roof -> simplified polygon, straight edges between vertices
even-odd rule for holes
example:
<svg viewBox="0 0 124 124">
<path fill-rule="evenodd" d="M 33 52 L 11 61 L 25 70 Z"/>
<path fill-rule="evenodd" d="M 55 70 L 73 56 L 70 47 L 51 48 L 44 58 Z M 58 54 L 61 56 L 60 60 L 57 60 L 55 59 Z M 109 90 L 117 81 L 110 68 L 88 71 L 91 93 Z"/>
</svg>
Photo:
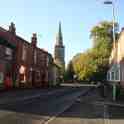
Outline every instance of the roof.
<svg viewBox="0 0 124 124">
<path fill-rule="evenodd" d="M 6 34 L 4 34 L 8 39 L 5 40 L 11 40 L 9 38 L 11 37 L 16 38 L 26 43 L 30 44 L 30 43 L 21 37 L 16 34 L 16 35 L 13 34 L 7 30 L 1 27 L 0 26 L 0 31 Z M 5 38 L 5 37 L 4 36 L 4 38 Z"/>
<path fill-rule="evenodd" d="M 12 33 L 5 29 L 1 27 L 0 28 L 0 34 L 4 37 L 2 38 L 6 38 L 4 39 L 9 41 L 12 37 L 13 40 L 17 38 L 19 40 L 26 43 L 26 44 L 31 45 L 31 43 L 21 37 L 16 34 L 17 35 L 13 35 Z M 35 48 L 39 49 L 46 54 L 51 55 L 49 56 L 53 56 L 49 53 L 47 53 L 49 52 L 41 48 L 37 47 Z"/>
<path fill-rule="evenodd" d="M 6 32 L 8 30 L 3 29 L 5 28 L 0 27 L 0 31 Z"/>
<path fill-rule="evenodd" d="M 30 43 L 21 37 L 17 35 L 16 34 L 16 38 L 30 45 L 32 43 Z"/>
</svg>

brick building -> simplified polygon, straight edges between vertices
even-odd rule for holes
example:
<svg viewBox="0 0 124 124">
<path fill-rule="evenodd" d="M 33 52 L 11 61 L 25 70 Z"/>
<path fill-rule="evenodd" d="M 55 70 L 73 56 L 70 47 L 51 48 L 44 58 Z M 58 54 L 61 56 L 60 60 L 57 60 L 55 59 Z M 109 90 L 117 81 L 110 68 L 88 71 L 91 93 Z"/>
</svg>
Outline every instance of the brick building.
<svg viewBox="0 0 124 124">
<path fill-rule="evenodd" d="M 12 71 L 13 73 L 13 66 L 14 54 L 15 46 L 14 45 L 10 43 L 6 40 L 2 38 L 0 38 L 0 86 L 2 87 L 6 85 L 9 85 L 10 88 L 12 85 L 12 81 L 11 84 L 7 84 L 3 85 L 3 83 L 5 79 L 5 75 L 8 76 L 12 76 L 13 75 Z"/>
<path fill-rule="evenodd" d="M 11 87 L 15 86 L 16 87 L 40 87 L 45 86 L 45 87 L 49 85 L 49 81 L 51 76 L 51 71 L 50 64 L 52 67 L 53 59 L 50 53 L 49 53 L 44 50 L 37 47 L 37 37 L 35 33 L 33 35 L 31 39 L 31 43 L 30 43 L 17 35 L 16 34 L 16 29 L 14 24 L 12 22 L 10 26 L 9 25 L 9 30 L 6 30 L 2 28 L 0 28 L 0 82 L 1 86 L 6 86 Z"/>
</svg>

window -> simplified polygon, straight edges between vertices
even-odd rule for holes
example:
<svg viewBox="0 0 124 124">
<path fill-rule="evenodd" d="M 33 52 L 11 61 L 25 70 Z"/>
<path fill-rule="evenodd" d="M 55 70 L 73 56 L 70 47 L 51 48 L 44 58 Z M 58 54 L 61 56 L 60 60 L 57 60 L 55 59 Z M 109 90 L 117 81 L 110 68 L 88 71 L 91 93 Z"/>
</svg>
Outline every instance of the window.
<svg viewBox="0 0 124 124">
<path fill-rule="evenodd" d="M 12 49 L 11 49 L 7 47 L 6 48 L 5 52 L 6 56 L 7 61 L 8 60 L 12 60 Z"/>
<path fill-rule="evenodd" d="M 26 59 L 26 47 L 27 46 L 23 45 L 22 54 L 22 60 L 25 61 Z"/>
<path fill-rule="evenodd" d="M 108 72 L 107 75 L 107 80 L 110 80 L 110 72 Z"/>
<path fill-rule="evenodd" d="M 3 72 L 0 72 L 0 84 L 3 83 L 4 76 Z"/>
<path fill-rule="evenodd" d="M 12 49 L 11 49 L 7 47 L 6 50 L 6 55 L 12 56 Z"/>
<path fill-rule="evenodd" d="M 124 73 L 123 69 L 121 74 L 122 78 L 122 81 L 124 81 Z"/>
<path fill-rule="evenodd" d="M 114 72 L 111 72 L 111 80 L 114 80 Z"/>
<path fill-rule="evenodd" d="M 115 74 L 115 80 L 119 80 L 119 70 L 117 70 Z"/>
</svg>

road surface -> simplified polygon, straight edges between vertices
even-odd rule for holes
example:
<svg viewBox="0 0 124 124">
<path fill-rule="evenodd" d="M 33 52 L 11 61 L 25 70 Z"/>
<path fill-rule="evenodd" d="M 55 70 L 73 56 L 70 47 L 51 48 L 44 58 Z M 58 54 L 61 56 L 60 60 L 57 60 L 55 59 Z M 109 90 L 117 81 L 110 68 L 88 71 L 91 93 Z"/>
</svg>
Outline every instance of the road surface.
<svg viewBox="0 0 124 124">
<path fill-rule="evenodd" d="M 9 101 L 4 103 L 5 102 L 0 102 L 0 123 L 3 124 L 11 124 L 9 123 L 16 124 L 39 124 L 46 123 L 50 120 L 57 116 L 59 114 L 66 110 L 66 109 L 72 105 L 79 96 L 86 93 L 89 89 L 89 87 L 63 87 L 65 88 L 54 89 L 54 91 L 50 91 L 49 93 L 49 95 L 47 90 L 42 93 L 42 90 L 37 96 L 35 93 L 35 97 L 32 97 L 28 99 L 28 97 L 25 98 L 20 100 L 16 98 L 18 100 L 12 101 L 10 99 L 10 103 Z"/>
<path fill-rule="evenodd" d="M 0 94 L 1 99 L 0 104 L 0 123 L 3 124 L 118 124 L 123 124 L 124 122 L 124 107 L 122 106 L 115 106 L 106 104 L 105 100 L 100 95 L 96 87 L 92 86 L 79 86 L 78 84 L 77 88 L 74 84 L 74 86 L 64 86 L 59 88 L 40 90 L 40 89 L 25 91 L 23 92 L 19 91 L 7 94 L 8 93 Z"/>
</svg>

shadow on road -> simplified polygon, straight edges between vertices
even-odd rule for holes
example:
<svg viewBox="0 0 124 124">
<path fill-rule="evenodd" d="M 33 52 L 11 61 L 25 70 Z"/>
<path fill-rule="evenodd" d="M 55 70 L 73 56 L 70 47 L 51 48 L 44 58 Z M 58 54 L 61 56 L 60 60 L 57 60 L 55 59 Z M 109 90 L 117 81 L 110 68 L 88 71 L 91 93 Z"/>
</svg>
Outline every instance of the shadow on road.
<svg viewBox="0 0 124 124">
<path fill-rule="evenodd" d="M 48 96 L 38 97 L 37 98 L 23 101 L 20 101 L 13 104 L 4 105 L 0 105 L 0 110 L 4 110 L 11 111 L 19 113 L 23 113 L 37 115 L 45 117 L 52 117 L 56 115 L 56 113 L 58 113 L 63 110 L 63 107 L 70 102 L 72 102 L 70 98 L 72 98 L 74 94 L 78 91 L 82 90 L 86 90 L 87 87 L 68 87 L 64 86 L 66 87 L 62 87 L 62 89 L 67 89 L 64 91 L 58 92 L 54 94 Z M 119 107 L 109 106 L 108 105 L 106 111 L 103 105 L 98 105 L 92 104 L 96 101 L 102 100 L 98 91 L 99 90 L 92 90 L 86 95 L 85 93 L 85 96 L 82 96 L 76 100 L 76 102 L 68 109 L 63 113 L 59 115 L 59 117 L 66 118 L 79 118 L 98 119 L 104 118 L 118 119 L 124 119 L 124 107 Z M 106 114 L 110 115 L 107 117 L 104 115 Z M 48 90 L 45 91 L 48 92 Z M 41 90 L 40 92 L 42 92 Z M 44 97 L 44 99 L 42 98 Z"/>
</svg>

